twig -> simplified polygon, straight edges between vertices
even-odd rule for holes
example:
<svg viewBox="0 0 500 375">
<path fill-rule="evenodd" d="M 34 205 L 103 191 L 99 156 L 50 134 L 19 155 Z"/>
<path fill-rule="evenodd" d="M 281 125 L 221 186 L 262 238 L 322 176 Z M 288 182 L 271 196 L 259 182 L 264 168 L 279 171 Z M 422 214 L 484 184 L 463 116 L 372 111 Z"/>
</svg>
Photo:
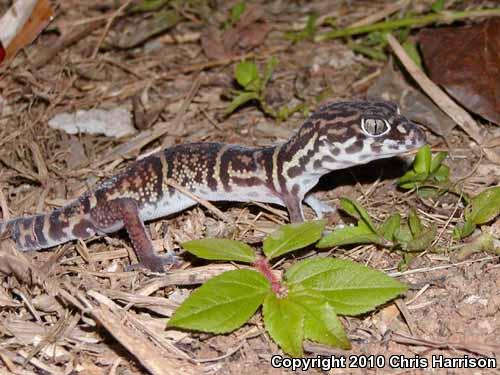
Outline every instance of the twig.
<svg viewBox="0 0 500 375">
<path fill-rule="evenodd" d="M 133 0 L 129 0 L 123 4 L 118 10 L 114 12 L 108 20 L 106 24 L 105 28 L 101 35 L 97 44 L 95 47 L 93 52 L 91 56 L 92 59 L 95 59 L 100 48 L 114 20 L 122 13 L 124 9 L 128 7 Z"/>
<path fill-rule="evenodd" d="M 425 93 L 453 120 L 476 142 L 481 146 L 488 137 L 488 132 L 480 128 L 473 118 L 462 108 L 455 103 L 446 93 L 427 77 L 424 73 L 413 61 L 406 53 L 398 41 L 391 34 L 387 34 L 387 39 L 394 52 L 411 76 L 420 86 Z"/>
<path fill-rule="evenodd" d="M 176 129 L 178 128 L 185 113 L 187 109 L 191 103 L 201 84 L 201 77 L 199 73 L 194 80 L 189 91 L 173 121 L 171 125 L 172 128 Z M 166 143 L 167 139 L 164 139 L 161 146 L 166 147 Z"/>
<path fill-rule="evenodd" d="M 500 8 L 495 8 L 493 9 L 489 9 L 469 11 L 453 12 L 447 11 L 425 15 L 420 17 L 412 17 L 376 23 L 369 25 L 355 27 L 351 27 L 332 31 L 317 35 L 315 38 L 315 42 L 319 42 L 342 37 L 368 33 L 375 31 L 387 31 L 404 27 L 418 27 L 433 23 L 450 23 L 454 21 L 466 18 L 470 18 L 494 16 L 500 16 Z"/>
<path fill-rule="evenodd" d="M 55 43 L 48 47 L 44 48 L 40 48 L 35 56 L 32 64 L 34 68 L 39 68 L 43 66 L 61 51 L 89 35 L 103 24 L 105 20 L 93 20 L 81 26 L 76 26 L 67 33 L 63 34 Z"/>
<path fill-rule="evenodd" d="M 97 303 L 92 303 L 83 296 L 79 298 L 85 299 L 89 314 L 111 335 L 139 361 L 150 374 L 158 374 L 173 373 L 177 372 L 191 374 L 197 373 L 194 366 L 185 361 L 181 361 L 173 358 L 166 358 L 164 351 L 160 350 L 150 342 L 150 337 L 140 331 L 130 318 L 130 314 L 120 308 L 111 300 L 94 290 L 87 291 L 87 296 L 94 299 Z M 129 323 L 124 324 L 123 320 Z"/>
<path fill-rule="evenodd" d="M 500 256 L 488 256 L 483 258 L 463 261 L 461 262 L 439 266 L 431 267 L 427 267 L 401 272 L 395 272 L 387 273 L 387 276 L 394 277 L 399 277 L 405 275 L 428 272 L 446 269 L 454 267 L 457 267 L 461 265 L 474 263 L 484 261 L 490 261 L 495 260 L 500 258 Z"/>
<path fill-rule="evenodd" d="M 452 220 L 453 220 L 454 216 L 458 209 L 461 201 L 462 199 L 462 194 L 461 194 L 455 205 L 454 209 L 447 220 L 445 224 L 442 228 L 438 235 L 432 243 L 431 248 L 435 246 L 439 241 L 449 225 Z"/>
<path fill-rule="evenodd" d="M 10 218 L 10 212 L 8 206 L 7 201 L 4 194 L 0 186 L 0 209 L 1 209 L 3 214 L 3 218 L 0 221 L 8 221 Z M 0 227 L 0 231 L 1 233 L 1 229 Z M 1 228 L 1 224 L 0 226 Z"/>
</svg>

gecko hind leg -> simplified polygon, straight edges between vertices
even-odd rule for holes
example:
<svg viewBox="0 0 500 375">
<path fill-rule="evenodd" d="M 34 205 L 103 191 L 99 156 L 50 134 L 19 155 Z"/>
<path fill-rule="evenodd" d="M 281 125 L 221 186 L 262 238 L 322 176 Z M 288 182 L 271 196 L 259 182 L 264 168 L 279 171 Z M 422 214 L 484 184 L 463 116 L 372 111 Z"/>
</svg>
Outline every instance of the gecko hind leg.
<svg viewBox="0 0 500 375">
<path fill-rule="evenodd" d="M 139 210 L 136 200 L 129 198 L 118 198 L 92 209 L 91 216 L 96 226 L 104 231 L 109 227 L 124 226 L 128 234 L 133 246 L 139 260 L 139 264 L 129 266 L 128 270 L 144 268 L 148 269 L 154 272 L 164 272 L 164 266 L 174 264 L 178 261 L 172 254 L 165 256 L 159 256 L 155 253 L 151 239 L 139 215 Z"/>
</svg>

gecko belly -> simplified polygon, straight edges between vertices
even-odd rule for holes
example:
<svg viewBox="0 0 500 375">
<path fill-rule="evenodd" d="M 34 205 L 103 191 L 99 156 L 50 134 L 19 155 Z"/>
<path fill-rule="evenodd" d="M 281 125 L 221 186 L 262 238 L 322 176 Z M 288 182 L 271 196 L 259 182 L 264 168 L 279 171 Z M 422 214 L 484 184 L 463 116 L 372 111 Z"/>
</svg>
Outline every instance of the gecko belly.
<svg viewBox="0 0 500 375">
<path fill-rule="evenodd" d="M 265 189 L 254 187 L 239 187 L 230 191 L 214 191 L 197 189 L 191 193 L 203 200 L 215 202 L 219 201 L 238 202 L 248 202 L 255 201 L 265 203 L 272 203 L 284 206 L 284 203 L 279 196 L 270 192 Z M 161 199 L 154 204 L 145 204 L 140 210 L 141 219 L 145 221 L 153 220 L 157 218 L 171 215 L 198 204 L 198 202 L 179 191 L 175 191 L 172 195 L 168 194 L 164 195 Z"/>
</svg>

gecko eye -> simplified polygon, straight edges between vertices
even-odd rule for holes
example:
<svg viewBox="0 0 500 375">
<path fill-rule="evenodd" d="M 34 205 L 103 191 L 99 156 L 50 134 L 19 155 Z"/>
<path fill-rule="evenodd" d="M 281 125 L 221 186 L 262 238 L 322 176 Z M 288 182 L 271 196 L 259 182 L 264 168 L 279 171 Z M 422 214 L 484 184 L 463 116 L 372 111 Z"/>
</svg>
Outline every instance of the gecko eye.
<svg viewBox="0 0 500 375">
<path fill-rule="evenodd" d="M 387 120 L 374 118 L 364 119 L 363 117 L 361 124 L 362 129 L 365 134 L 371 137 L 378 137 L 383 135 L 390 131 L 391 128 L 389 123 Z"/>
</svg>

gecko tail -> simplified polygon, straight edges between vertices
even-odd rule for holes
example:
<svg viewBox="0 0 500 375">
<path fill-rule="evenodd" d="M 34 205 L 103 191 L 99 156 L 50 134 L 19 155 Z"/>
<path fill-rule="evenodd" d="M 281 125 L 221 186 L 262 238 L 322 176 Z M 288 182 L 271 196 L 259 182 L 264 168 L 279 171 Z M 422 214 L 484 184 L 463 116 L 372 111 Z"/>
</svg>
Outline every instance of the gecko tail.
<svg viewBox="0 0 500 375">
<path fill-rule="evenodd" d="M 22 217 L 10 220 L 5 223 L 2 229 L 7 235 L 15 241 L 17 250 L 24 251 L 38 250 L 57 245 L 62 242 L 52 240 L 44 228 L 47 220 L 47 215 L 40 214 L 35 216 Z"/>
<path fill-rule="evenodd" d="M 77 201 L 69 205 L 55 210 L 47 214 L 37 214 L 32 216 L 22 217 L 0 223 L 0 233 L 8 233 L 8 237 L 12 238 L 16 243 L 16 248 L 21 251 L 28 251 L 39 250 L 55 246 L 78 238 L 85 239 L 93 236 L 96 232 L 95 228 L 90 219 L 89 215 L 81 204 L 81 201 Z"/>
<path fill-rule="evenodd" d="M 7 225 L 8 221 L 4 221 L 0 220 L 0 239 L 4 239 L 3 238 L 8 236 L 7 229 Z"/>
</svg>

